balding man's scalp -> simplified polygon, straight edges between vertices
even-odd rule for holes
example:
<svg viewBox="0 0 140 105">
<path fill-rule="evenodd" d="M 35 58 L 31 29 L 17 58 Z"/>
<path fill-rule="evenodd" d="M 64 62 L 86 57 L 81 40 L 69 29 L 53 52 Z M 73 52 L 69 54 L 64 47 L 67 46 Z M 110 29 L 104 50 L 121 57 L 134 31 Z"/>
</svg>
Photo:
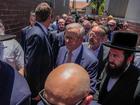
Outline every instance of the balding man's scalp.
<svg viewBox="0 0 140 105">
<path fill-rule="evenodd" d="M 63 100 L 69 99 L 69 100 L 80 96 L 80 97 L 84 96 L 89 92 L 90 88 L 90 79 L 88 74 L 86 70 L 80 66 L 76 64 L 72 63 L 66 63 L 68 64 L 64 64 L 59 66 L 52 71 L 49 75 L 45 83 L 45 91 L 50 94 L 46 94 L 48 95 L 48 97 L 58 98 L 59 96 L 59 100 Z M 48 90 L 49 92 L 47 92 Z M 61 96 L 61 99 L 60 98 Z"/>
</svg>

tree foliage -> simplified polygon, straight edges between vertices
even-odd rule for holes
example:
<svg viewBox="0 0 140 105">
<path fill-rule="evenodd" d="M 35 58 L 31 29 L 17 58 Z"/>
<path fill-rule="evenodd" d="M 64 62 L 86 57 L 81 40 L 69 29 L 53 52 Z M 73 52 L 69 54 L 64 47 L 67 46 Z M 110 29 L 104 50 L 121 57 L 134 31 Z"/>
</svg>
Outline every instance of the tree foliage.
<svg viewBox="0 0 140 105">
<path fill-rule="evenodd" d="M 104 11 L 105 5 L 106 0 L 91 0 L 90 3 L 90 7 L 93 7 L 91 8 L 96 9 L 98 15 L 102 15 Z"/>
</svg>

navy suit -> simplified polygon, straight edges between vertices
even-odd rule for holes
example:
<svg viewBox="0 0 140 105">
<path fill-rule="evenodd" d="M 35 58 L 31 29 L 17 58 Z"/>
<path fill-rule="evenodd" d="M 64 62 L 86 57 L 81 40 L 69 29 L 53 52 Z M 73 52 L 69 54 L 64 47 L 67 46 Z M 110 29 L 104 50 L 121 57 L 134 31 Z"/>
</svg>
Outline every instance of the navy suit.
<svg viewBox="0 0 140 105">
<path fill-rule="evenodd" d="M 48 35 L 47 28 L 42 25 L 40 24 L 42 23 L 36 23 L 28 33 L 26 37 L 26 40 L 25 45 L 26 43 L 25 50 L 25 65 L 26 71 L 25 76 L 27 80 L 30 87 L 32 93 L 32 97 L 34 97 L 38 95 L 39 91 L 41 91 L 44 87 L 45 80 L 46 78 L 53 68 L 54 65 L 53 60 L 53 56 L 52 49 L 48 40 Z"/>
<path fill-rule="evenodd" d="M 55 62 L 58 54 L 59 48 L 65 45 L 64 35 L 64 31 L 61 32 L 57 31 L 52 31 L 51 33 L 50 31 L 49 38 L 53 51 L 54 56 L 54 60 Z"/>
<path fill-rule="evenodd" d="M 93 55 L 95 54 L 91 54 L 93 53 L 89 51 L 86 47 L 82 45 L 80 52 L 78 55 L 78 56 L 75 61 L 74 63 L 81 65 L 82 67 L 86 69 L 89 74 L 91 81 L 91 88 L 94 93 L 94 87 L 95 83 L 94 79 L 95 81 L 96 74 L 97 72 L 95 68 L 97 63 L 97 58 Z M 56 66 L 66 63 L 64 61 L 67 53 L 67 49 L 66 46 L 64 46 L 60 48 L 57 59 L 56 64 Z"/>
<path fill-rule="evenodd" d="M 42 102 L 44 101 L 40 101 L 37 105 L 44 105 L 46 104 Z"/>
<path fill-rule="evenodd" d="M 18 70 L 15 70 L 9 65 L 5 63 L 0 61 L 0 76 L 1 74 L 0 79 L 0 104 L 3 105 L 30 105 L 30 97 L 31 95 L 30 90 L 26 81 L 17 71 Z"/>
<path fill-rule="evenodd" d="M 32 27 L 30 26 L 28 26 L 24 28 L 21 30 L 21 37 L 20 42 L 21 46 L 23 49 L 24 51 L 25 45 L 26 36 L 28 32 Z"/>
</svg>

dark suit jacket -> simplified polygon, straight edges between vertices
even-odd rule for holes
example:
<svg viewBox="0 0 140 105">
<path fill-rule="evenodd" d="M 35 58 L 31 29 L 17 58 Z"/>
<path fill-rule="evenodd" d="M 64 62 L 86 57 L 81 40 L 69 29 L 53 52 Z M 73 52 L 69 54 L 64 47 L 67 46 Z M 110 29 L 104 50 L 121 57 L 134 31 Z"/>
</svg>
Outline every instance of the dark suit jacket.
<svg viewBox="0 0 140 105">
<path fill-rule="evenodd" d="M 30 94 L 31 96 L 30 90 L 26 81 L 19 73 L 10 66 L 7 64 L 0 61 L 0 104 L 3 105 L 30 105 Z"/>
<path fill-rule="evenodd" d="M 26 26 L 28 27 L 23 28 L 21 31 L 20 44 L 24 51 L 25 45 L 26 36 L 29 31 L 32 27 L 30 26 Z"/>
<path fill-rule="evenodd" d="M 80 53 L 78 55 L 78 57 L 77 57 L 75 62 L 73 62 L 82 66 L 82 67 L 86 69 L 89 74 L 91 81 L 91 86 L 93 92 L 94 90 L 95 80 L 94 82 L 96 75 L 97 72 L 95 68 L 98 61 L 96 57 L 92 54 L 93 53 L 89 51 L 86 47 L 82 45 L 82 47 Z M 64 46 L 60 48 L 57 59 L 56 64 L 57 66 L 63 64 L 64 62 L 65 57 L 67 53 L 67 51 L 66 46 Z M 63 59 L 62 61 L 59 59 Z"/>
<path fill-rule="evenodd" d="M 108 81 L 108 75 L 107 75 L 105 80 L 104 81 L 102 86 L 101 87 L 99 94 L 99 98 L 98 102 L 102 104 L 103 105 L 140 105 L 140 88 L 137 90 L 138 92 L 136 96 L 134 98 L 135 91 L 137 86 L 138 80 L 139 82 L 140 73 L 139 69 L 132 65 L 130 65 L 130 66 L 126 72 L 122 75 L 121 76 L 119 79 L 110 91 L 111 92 L 107 92 L 106 90 Z"/>
<path fill-rule="evenodd" d="M 37 105 L 45 105 L 41 100 Z"/>
<path fill-rule="evenodd" d="M 102 72 L 106 62 L 107 62 L 107 60 L 110 48 L 105 46 L 102 44 L 100 47 L 97 58 L 98 58 L 97 71 L 98 72 L 97 75 L 97 80 L 100 76 L 100 75 Z"/>
<path fill-rule="evenodd" d="M 53 60 L 53 56 L 52 49 L 48 40 L 48 36 L 47 29 L 38 23 L 37 22 L 28 33 L 27 35 L 25 45 L 26 43 L 25 50 L 25 65 L 26 71 L 25 76 L 27 80 L 30 87 L 32 93 L 32 97 L 34 97 L 38 95 L 38 92 L 42 90 L 43 89 L 45 80 L 48 75 L 53 68 L 54 65 Z"/>
<path fill-rule="evenodd" d="M 59 48 L 65 45 L 64 36 L 64 31 L 60 32 L 56 31 L 53 31 L 49 33 L 49 38 L 53 51 L 54 56 L 54 60 L 55 62 L 58 54 Z"/>
<path fill-rule="evenodd" d="M 101 45 L 97 55 L 98 63 L 96 68 L 97 70 L 97 79 L 98 79 L 105 65 L 109 52 L 110 48 L 105 46 L 102 44 Z M 90 51 L 94 51 L 92 49 L 88 48 L 89 42 L 84 42 L 83 45 L 89 49 Z"/>
</svg>

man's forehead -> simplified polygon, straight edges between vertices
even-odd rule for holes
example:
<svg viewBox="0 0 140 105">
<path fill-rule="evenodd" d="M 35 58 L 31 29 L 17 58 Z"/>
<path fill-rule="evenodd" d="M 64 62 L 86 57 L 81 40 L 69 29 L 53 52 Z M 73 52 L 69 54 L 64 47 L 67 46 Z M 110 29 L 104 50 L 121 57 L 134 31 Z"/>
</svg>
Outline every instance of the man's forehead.
<svg viewBox="0 0 140 105">
<path fill-rule="evenodd" d="M 92 28 L 92 31 L 95 32 L 100 32 L 101 28 L 98 26 L 96 26 Z"/>
<path fill-rule="evenodd" d="M 59 19 L 58 23 L 65 23 L 65 20 L 63 19 Z"/>
<path fill-rule="evenodd" d="M 120 49 L 114 48 L 110 48 L 110 52 L 119 53 L 123 53 L 125 51 Z"/>
<path fill-rule="evenodd" d="M 94 33 L 96 35 L 97 34 L 99 34 L 104 31 L 99 27 L 98 26 L 93 28 L 92 27 L 91 33 Z"/>
<path fill-rule="evenodd" d="M 116 24 L 116 21 L 115 20 L 111 20 L 107 23 L 110 24 Z"/>
<path fill-rule="evenodd" d="M 80 31 L 80 29 L 73 28 L 71 29 L 66 30 L 66 33 L 69 34 L 75 34 L 73 33 L 78 34 Z"/>
</svg>

